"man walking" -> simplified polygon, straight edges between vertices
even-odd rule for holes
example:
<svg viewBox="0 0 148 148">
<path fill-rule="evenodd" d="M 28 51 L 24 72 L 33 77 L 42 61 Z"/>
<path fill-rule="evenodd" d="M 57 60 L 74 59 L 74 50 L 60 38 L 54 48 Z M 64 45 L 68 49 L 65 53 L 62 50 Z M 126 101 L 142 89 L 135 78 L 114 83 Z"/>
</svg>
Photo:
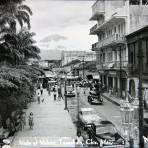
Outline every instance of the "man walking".
<svg viewBox="0 0 148 148">
<path fill-rule="evenodd" d="M 41 96 L 39 92 L 38 91 L 37 98 L 38 104 L 40 104 L 40 101 L 41 97 L 40 99 Z"/>
</svg>

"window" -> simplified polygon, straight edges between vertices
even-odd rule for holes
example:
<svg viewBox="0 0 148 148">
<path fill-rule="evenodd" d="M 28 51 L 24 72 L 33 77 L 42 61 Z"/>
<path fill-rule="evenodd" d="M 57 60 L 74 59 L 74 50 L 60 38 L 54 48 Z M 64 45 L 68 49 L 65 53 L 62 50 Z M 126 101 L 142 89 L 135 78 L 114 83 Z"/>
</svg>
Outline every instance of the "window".
<svg viewBox="0 0 148 148">
<path fill-rule="evenodd" d="M 140 4 L 140 0 L 131 0 L 129 1 L 130 5 L 139 5 Z"/>
<path fill-rule="evenodd" d="M 109 52 L 108 55 L 108 61 L 112 61 L 112 52 Z"/>
<path fill-rule="evenodd" d="M 118 32 L 120 35 L 120 23 L 118 26 Z"/>
<path fill-rule="evenodd" d="M 103 53 L 103 62 L 105 62 L 105 53 Z"/>
<path fill-rule="evenodd" d="M 129 63 L 131 64 L 135 64 L 135 43 L 133 43 L 129 45 Z"/>
<path fill-rule="evenodd" d="M 116 33 L 116 27 L 114 27 L 114 33 Z"/>
</svg>

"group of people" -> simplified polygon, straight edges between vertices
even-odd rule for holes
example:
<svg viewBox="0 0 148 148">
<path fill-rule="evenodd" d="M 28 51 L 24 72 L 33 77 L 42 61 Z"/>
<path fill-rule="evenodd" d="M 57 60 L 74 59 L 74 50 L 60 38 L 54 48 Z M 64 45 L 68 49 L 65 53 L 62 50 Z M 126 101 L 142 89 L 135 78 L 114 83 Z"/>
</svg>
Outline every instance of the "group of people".
<svg viewBox="0 0 148 148">
<path fill-rule="evenodd" d="M 25 128 L 26 124 L 26 113 L 24 112 L 22 112 L 20 120 L 21 120 L 20 123 L 20 129 L 23 130 Z M 28 118 L 28 124 L 30 129 L 33 129 L 34 123 L 33 118 L 33 114 L 31 111 Z"/>
</svg>

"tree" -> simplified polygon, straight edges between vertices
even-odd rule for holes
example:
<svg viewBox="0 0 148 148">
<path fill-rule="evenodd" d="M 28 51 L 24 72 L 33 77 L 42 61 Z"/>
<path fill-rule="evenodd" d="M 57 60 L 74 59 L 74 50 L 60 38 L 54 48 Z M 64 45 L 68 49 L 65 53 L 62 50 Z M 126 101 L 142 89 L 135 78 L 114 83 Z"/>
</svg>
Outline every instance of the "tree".
<svg viewBox="0 0 148 148">
<path fill-rule="evenodd" d="M 34 46 L 35 42 L 33 39 L 34 33 L 30 33 L 28 30 L 24 29 L 23 29 L 18 33 L 13 33 L 15 32 L 9 33 L 8 33 L 2 36 L 2 40 L 6 41 L 0 45 L 0 61 L 5 61 L 10 64 L 11 63 L 13 65 L 17 65 L 25 63 L 29 58 L 33 58 L 40 59 L 39 52 L 40 54 L 40 50 L 35 44 Z"/>
<path fill-rule="evenodd" d="M 24 5 L 22 4 L 23 0 L 2 0 L 2 2 L 0 2 L 0 15 L 1 33 L 10 32 L 16 32 L 16 27 L 18 22 L 21 27 L 21 28 L 25 26 L 23 25 L 27 25 L 27 26 L 29 30 L 31 26 L 30 25 L 30 15 L 32 15 L 32 12 L 30 8 L 26 5 Z"/>
</svg>

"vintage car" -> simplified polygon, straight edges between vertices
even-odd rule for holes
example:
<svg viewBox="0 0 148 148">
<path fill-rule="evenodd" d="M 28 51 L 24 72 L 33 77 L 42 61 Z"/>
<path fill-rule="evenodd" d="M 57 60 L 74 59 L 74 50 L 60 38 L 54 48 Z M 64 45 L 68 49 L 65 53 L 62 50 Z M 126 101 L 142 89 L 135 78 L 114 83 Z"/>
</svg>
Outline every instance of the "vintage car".
<svg viewBox="0 0 148 148">
<path fill-rule="evenodd" d="M 101 117 L 96 114 L 93 108 L 81 108 L 79 112 L 79 118 L 81 126 L 85 129 L 87 129 L 87 125 L 92 124 L 92 123 L 97 124 L 99 121 L 100 123 Z"/>
<path fill-rule="evenodd" d="M 72 91 L 67 91 L 66 94 L 63 94 L 67 97 L 75 97 L 76 96 L 74 91 L 70 90 Z"/>
<path fill-rule="evenodd" d="M 119 145 L 123 145 L 125 144 L 125 140 L 124 139 L 116 128 L 110 121 L 106 120 L 103 120 L 99 123 L 101 124 L 94 125 L 96 124 L 90 124 L 87 129 L 87 131 L 89 135 L 90 138 L 94 140 L 94 141 L 98 143 L 99 146 L 106 146 Z"/>
<path fill-rule="evenodd" d="M 73 87 L 69 86 L 67 86 L 67 90 L 65 94 L 63 94 L 67 97 L 75 97 L 76 95 L 74 89 L 73 91 Z"/>
<path fill-rule="evenodd" d="M 100 94 L 97 94 L 96 91 L 90 91 L 88 97 L 88 102 L 92 104 L 101 104 L 102 106 L 103 102 L 103 99 Z"/>
</svg>

